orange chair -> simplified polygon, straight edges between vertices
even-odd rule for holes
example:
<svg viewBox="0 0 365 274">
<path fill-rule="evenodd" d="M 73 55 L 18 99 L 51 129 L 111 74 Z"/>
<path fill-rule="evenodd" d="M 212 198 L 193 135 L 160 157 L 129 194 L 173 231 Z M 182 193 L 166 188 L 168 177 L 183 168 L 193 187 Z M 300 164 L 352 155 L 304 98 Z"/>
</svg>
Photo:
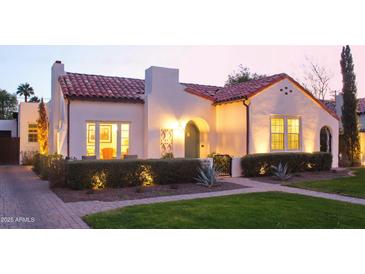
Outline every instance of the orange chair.
<svg viewBox="0 0 365 274">
<path fill-rule="evenodd" d="M 103 148 L 102 151 L 103 159 L 109 160 L 107 159 L 113 159 L 113 155 L 114 149 L 112 148 Z"/>
</svg>

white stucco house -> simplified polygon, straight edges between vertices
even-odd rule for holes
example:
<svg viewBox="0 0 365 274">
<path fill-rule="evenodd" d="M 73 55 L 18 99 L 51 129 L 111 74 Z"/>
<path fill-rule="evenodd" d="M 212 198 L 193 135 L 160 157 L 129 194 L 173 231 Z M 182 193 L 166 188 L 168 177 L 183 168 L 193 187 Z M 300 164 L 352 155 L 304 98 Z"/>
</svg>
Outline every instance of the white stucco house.
<svg viewBox="0 0 365 274">
<path fill-rule="evenodd" d="M 38 128 L 37 130 L 38 109 L 38 103 L 25 102 L 21 102 L 18 107 L 16 118 L 9 120 L 0 120 L 0 164 L 7 164 L 22 163 L 22 157 L 23 153 L 39 151 L 39 146 L 37 134 Z"/>
<path fill-rule="evenodd" d="M 166 153 L 173 153 L 175 157 L 205 157 L 212 152 L 227 154 L 237 157 L 252 153 L 283 152 L 313 152 L 323 150 L 333 152 L 333 167 L 338 167 L 338 147 L 339 119 L 335 112 L 316 99 L 298 83 L 286 74 L 279 74 L 227 87 L 222 87 L 179 82 L 179 70 L 159 67 L 150 67 L 145 72 L 145 79 L 135 79 L 111 76 L 92 75 L 66 72 L 62 62 L 56 61 L 52 67 L 52 89 L 51 100 L 48 104 L 49 126 L 49 152 L 62 154 L 69 157 L 80 159 L 84 156 L 90 156 L 99 159 L 119 159 L 131 154 L 141 158 L 159 158 Z"/>
</svg>

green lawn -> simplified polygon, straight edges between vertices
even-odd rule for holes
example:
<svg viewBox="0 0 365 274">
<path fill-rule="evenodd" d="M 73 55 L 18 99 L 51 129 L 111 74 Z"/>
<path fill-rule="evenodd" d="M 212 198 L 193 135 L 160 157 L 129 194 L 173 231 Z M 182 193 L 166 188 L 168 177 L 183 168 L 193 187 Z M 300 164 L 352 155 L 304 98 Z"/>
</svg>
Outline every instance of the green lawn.
<svg viewBox="0 0 365 274">
<path fill-rule="evenodd" d="M 314 181 L 294 183 L 289 185 L 290 186 L 318 191 L 323 192 L 332 193 L 350 196 L 361 198 L 365 198 L 365 168 L 355 170 L 356 176 L 354 177 L 350 177 L 327 180 Z"/>
<path fill-rule="evenodd" d="M 96 214 L 85 216 L 84 220 L 93 228 L 365 228 L 365 206 L 306 196 L 277 192 L 270 192 L 266 193 L 254 193 L 183 201 L 133 206 Z"/>
</svg>

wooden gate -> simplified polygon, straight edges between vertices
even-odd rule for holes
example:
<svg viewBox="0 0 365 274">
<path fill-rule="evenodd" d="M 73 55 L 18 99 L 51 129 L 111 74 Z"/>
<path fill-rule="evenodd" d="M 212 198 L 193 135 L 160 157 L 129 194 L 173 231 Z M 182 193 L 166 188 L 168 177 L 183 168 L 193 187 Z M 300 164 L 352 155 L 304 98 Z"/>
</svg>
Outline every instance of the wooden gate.
<svg viewBox="0 0 365 274">
<path fill-rule="evenodd" d="M 8 164 L 19 164 L 19 153 L 20 155 L 19 146 L 19 138 L 4 137 L 0 137 L 0 163 L 1 165 Z"/>
</svg>

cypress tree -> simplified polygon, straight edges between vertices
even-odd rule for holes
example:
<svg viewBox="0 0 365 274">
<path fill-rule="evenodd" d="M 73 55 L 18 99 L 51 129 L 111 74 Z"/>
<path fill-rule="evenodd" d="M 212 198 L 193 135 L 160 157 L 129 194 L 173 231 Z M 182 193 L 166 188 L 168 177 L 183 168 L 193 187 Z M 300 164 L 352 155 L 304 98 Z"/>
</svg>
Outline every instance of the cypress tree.
<svg viewBox="0 0 365 274">
<path fill-rule="evenodd" d="M 42 99 L 39 105 L 38 111 L 39 113 L 39 119 L 37 119 L 38 135 L 38 141 L 40 145 L 40 153 L 42 154 L 46 154 L 48 150 L 48 120 L 45 105 Z"/>
<path fill-rule="evenodd" d="M 360 161 L 360 149 L 359 128 L 359 124 L 357 112 L 357 98 L 356 77 L 354 71 L 354 67 L 353 60 L 350 48 L 348 45 L 345 47 L 343 47 L 341 55 L 341 61 L 340 61 L 343 80 L 343 97 L 342 116 L 343 132 L 344 152 L 347 159 L 351 165 L 357 165 Z"/>
</svg>

